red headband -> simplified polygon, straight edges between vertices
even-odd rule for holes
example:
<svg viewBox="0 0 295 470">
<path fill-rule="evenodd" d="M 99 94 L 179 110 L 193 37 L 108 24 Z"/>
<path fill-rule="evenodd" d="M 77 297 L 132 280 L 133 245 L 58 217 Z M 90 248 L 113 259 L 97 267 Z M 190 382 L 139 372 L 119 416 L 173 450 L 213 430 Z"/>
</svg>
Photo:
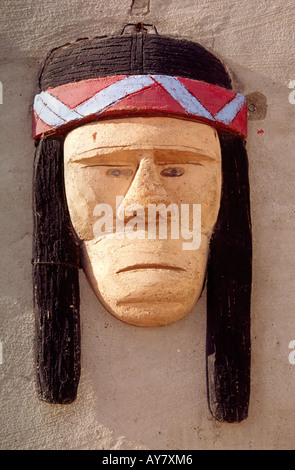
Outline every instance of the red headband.
<svg viewBox="0 0 295 470">
<path fill-rule="evenodd" d="M 70 83 L 49 89 L 36 95 L 34 102 L 34 115 L 33 130 L 34 138 L 39 138 L 45 135 L 61 132 L 69 128 L 102 118 L 150 115 L 149 116 L 161 115 L 201 121 L 220 129 L 238 134 L 245 138 L 247 134 L 247 104 L 244 96 L 222 87 L 186 78 L 168 76 L 164 75 L 122 75 L 105 77 Z"/>
</svg>

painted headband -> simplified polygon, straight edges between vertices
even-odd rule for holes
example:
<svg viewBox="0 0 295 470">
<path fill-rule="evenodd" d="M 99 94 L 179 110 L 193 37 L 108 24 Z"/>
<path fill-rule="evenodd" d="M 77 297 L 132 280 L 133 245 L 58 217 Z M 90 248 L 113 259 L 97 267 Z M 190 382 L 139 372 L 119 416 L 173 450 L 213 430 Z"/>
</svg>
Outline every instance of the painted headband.
<svg viewBox="0 0 295 470">
<path fill-rule="evenodd" d="M 64 131 L 68 128 L 102 118 L 138 115 L 163 115 L 202 121 L 220 129 L 238 134 L 246 138 L 247 134 L 247 106 L 245 96 L 222 87 L 191 79 L 164 75 L 119 75 L 86 80 L 67 84 L 51 88 L 35 96 L 34 105 L 33 134 L 36 139 L 46 135 Z"/>
</svg>

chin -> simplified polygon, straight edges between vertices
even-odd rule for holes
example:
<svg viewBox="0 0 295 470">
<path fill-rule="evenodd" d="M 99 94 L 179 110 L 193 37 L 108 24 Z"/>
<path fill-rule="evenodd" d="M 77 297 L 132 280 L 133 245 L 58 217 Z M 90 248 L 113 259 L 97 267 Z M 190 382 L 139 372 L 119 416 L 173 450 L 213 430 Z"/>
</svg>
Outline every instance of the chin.
<svg viewBox="0 0 295 470">
<path fill-rule="evenodd" d="M 122 295 L 117 295 L 114 299 L 114 293 L 122 292 L 122 286 L 117 286 L 113 285 L 114 290 L 107 292 L 96 291 L 97 296 L 108 312 L 123 322 L 131 325 L 143 327 L 153 327 L 170 325 L 184 318 L 191 310 L 197 301 L 201 293 L 201 285 L 192 286 L 184 285 L 180 282 L 176 283 L 165 283 L 164 282 L 151 286 L 143 285 L 139 283 L 131 290 L 129 286 L 129 292 L 124 290 Z"/>
<path fill-rule="evenodd" d="M 122 303 L 118 301 L 115 310 L 111 309 L 109 306 L 105 306 L 111 314 L 121 321 L 130 325 L 141 327 L 153 327 L 166 326 L 177 322 L 185 317 L 191 310 L 192 306 L 184 305 L 180 302 L 173 301 L 171 302 L 166 301 L 158 302 L 159 301 L 149 302 L 139 301 L 136 303 L 130 303 L 126 302 Z"/>
</svg>

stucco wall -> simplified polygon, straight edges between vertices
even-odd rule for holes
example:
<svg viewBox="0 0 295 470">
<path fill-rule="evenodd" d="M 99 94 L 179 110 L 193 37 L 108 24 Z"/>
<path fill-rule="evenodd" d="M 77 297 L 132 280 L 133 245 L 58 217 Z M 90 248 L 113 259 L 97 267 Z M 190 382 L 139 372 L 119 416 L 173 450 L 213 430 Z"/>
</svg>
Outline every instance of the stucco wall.
<svg viewBox="0 0 295 470">
<path fill-rule="evenodd" d="M 289 81 L 295 80 L 293 0 L 272 0 L 257 2 L 253 0 L 230 1 L 154 0 L 131 1 L 97 0 L 34 1 L 4 0 L 0 7 L 0 77 L 3 87 L 3 101 L 0 105 L 1 179 L 1 223 L 0 227 L 1 277 L 0 340 L 4 349 L 0 368 L 0 448 L 5 449 L 252 449 L 295 449 L 295 366 L 289 362 L 289 342 L 295 340 L 294 237 L 294 153 L 295 104 L 289 102 Z M 217 423 L 211 416 L 207 407 L 205 365 L 205 294 L 185 319 L 169 327 L 141 329 L 123 324 L 108 314 L 98 302 L 81 272 L 82 374 L 77 401 L 65 406 L 45 404 L 37 398 L 34 364 L 34 318 L 32 302 L 31 258 L 32 236 L 32 171 L 34 148 L 31 131 L 32 101 L 37 88 L 38 73 L 45 56 L 54 47 L 81 37 L 118 33 L 125 24 L 139 21 L 155 24 L 159 33 L 190 39 L 199 42 L 216 54 L 228 65 L 236 90 L 245 94 L 259 91 L 267 97 L 267 115 L 262 121 L 250 116 L 247 146 L 250 168 L 251 196 L 254 248 L 252 314 L 252 384 L 249 418 L 239 425 Z"/>
</svg>

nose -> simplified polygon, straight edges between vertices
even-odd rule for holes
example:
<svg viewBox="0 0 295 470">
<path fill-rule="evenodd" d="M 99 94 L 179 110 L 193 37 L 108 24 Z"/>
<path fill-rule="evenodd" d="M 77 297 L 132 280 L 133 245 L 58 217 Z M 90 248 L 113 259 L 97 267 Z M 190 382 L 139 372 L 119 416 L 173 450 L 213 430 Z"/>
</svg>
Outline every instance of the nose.
<svg viewBox="0 0 295 470">
<path fill-rule="evenodd" d="M 124 198 L 118 212 L 118 217 L 122 220 L 126 221 L 132 218 L 129 211 L 127 216 L 125 211 L 126 207 L 132 205 L 135 209 L 140 205 L 144 210 L 147 215 L 148 207 L 151 204 L 156 205 L 163 204 L 167 206 L 172 203 L 171 197 L 164 188 L 160 179 L 156 165 L 152 156 L 148 156 L 141 159 L 135 177 Z"/>
</svg>

